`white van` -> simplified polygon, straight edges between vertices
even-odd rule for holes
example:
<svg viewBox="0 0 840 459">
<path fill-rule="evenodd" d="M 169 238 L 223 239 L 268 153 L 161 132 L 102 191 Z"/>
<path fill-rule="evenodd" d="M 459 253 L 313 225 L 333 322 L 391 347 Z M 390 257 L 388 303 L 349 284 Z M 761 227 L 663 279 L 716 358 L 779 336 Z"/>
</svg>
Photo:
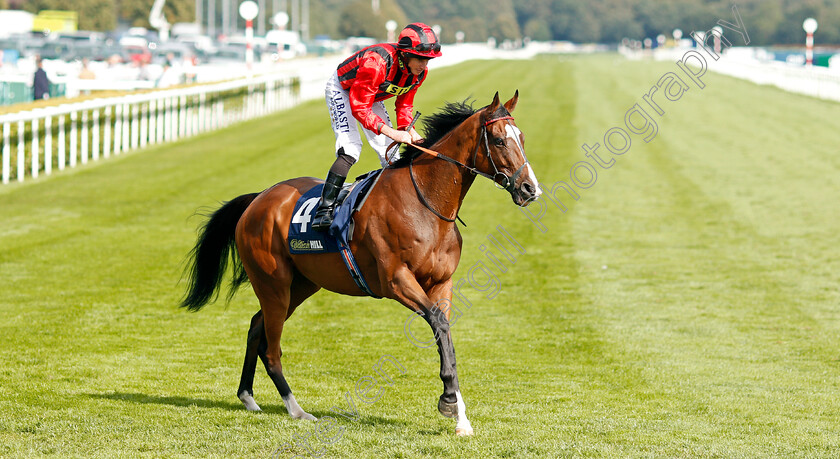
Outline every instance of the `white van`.
<svg viewBox="0 0 840 459">
<path fill-rule="evenodd" d="M 281 60 L 291 59 L 301 55 L 305 54 L 305 47 L 301 41 L 299 33 L 294 31 L 286 30 L 272 30 L 266 33 L 265 40 L 267 43 L 269 52 L 276 53 Z"/>
</svg>

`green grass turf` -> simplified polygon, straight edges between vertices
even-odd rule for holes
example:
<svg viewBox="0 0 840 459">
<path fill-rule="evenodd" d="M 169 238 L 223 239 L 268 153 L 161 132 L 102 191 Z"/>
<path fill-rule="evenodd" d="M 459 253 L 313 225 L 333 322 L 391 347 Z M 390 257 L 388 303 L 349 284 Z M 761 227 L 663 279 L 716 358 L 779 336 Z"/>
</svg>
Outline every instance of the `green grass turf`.
<svg viewBox="0 0 840 459">
<path fill-rule="evenodd" d="M 502 224 L 526 249 L 499 279 L 503 290 L 492 300 L 470 287 L 463 289 L 473 304 L 453 327 L 462 389 L 476 436 L 456 439 L 453 422 L 437 414 L 436 403 L 441 391 L 436 350 L 414 348 L 402 334 L 407 311 L 396 303 L 318 293 L 296 312 L 283 333 L 284 371 L 303 409 L 326 417 L 386 353 L 407 368 L 374 404 L 357 403 L 358 420 L 337 419 L 344 434 L 322 452 L 331 457 L 508 457 L 605 456 L 736 457 L 835 456 L 840 448 L 840 343 L 838 214 L 840 130 L 826 120 L 837 120 L 838 105 L 708 73 L 703 91 L 693 86 L 678 102 L 664 102 L 658 136 L 648 144 L 634 134 L 631 149 L 579 196 L 565 214 L 550 205 L 543 218 L 543 234 L 511 202 L 507 194 L 478 179 L 463 207 L 465 245 L 459 277 L 485 256 L 478 247 Z M 181 262 L 195 240 L 196 210 L 298 175 L 323 176 L 332 160 L 332 137 L 323 103 L 317 100 L 290 111 L 175 144 L 153 148 L 26 183 L 0 187 L 0 456 L 269 456 L 280 445 L 313 432 L 316 424 L 291 420 L 260 365 L 254 393 L 263 413 L 246 412 L 236 397 L 248 321 L 259 306 L 250 290 L 243 289 L 229 306 L 217 302 L 196 315 L 179 310 Z M 624 114 L 667 71 L 678 71 L 673 63 L 628 62 L 614 56 L 546 58 L 526 62 L 474 62 L 434 72 L 418 98 L 418 109 L 428 114 L 444 103 L 474 95 L 483 106 L 498 89 L 506 99 L 519 87 L 522 95 L 515 116 L 526 137 L 526 150 L 543 184 L 568 179 L 570 166 L 585 159 L 580 145 L 601 142 L 606 129 L 623 124 Z M 377 165 L 367 146 L 358 174 Z"/>
</svg>

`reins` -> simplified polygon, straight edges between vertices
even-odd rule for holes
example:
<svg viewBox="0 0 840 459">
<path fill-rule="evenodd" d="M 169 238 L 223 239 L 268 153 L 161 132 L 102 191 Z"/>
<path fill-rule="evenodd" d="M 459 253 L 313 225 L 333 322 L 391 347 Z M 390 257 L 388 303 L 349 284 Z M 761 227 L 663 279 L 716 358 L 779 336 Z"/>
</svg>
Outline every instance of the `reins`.
<svg viewBox="0 0 840 459">
<path fill-rule="evenodd" d="M 482 135 L 485 146 L 486 155 L 494 170 L 494 174 L 491 175 L 433 150 L 417 145 L 410 143 L 406 144 L 412 147 L 435 158 L 439 158 L 468 170 L 474 175 L 479 175 L 485 177 L 494 182 L 500 188 L 512 193 L 515 181 L 528 163 L 527 158 L 511 177 L 499 171 L 492 158 L 489 143 L 487 136 L 487 126 L 497 121 L 506 120 L 513 120 L 513 116 L 501 116 L 503 117 L 494 118 L 485 122 L 482 127 Z M 449 218 L 444 216 L 437 211 L 428 203 L 418 185 L 414 176 L 412 166 L 416 156 L 409 161 L 409 174 L 419 199 L 423 205 L 439 218 L 445 221 L 450 222 L 460 221 L 462 225 L 467 226 L 456 212 L 455 218 Z M 481 141 L 478 141 L 473 157 L 473 164 L 476 164 L 477 156 L 478 152 L 481 148 Z M 500 175 L 503 179 L 503 185 L 499 184 L 496 179 Z"/>
</svg>

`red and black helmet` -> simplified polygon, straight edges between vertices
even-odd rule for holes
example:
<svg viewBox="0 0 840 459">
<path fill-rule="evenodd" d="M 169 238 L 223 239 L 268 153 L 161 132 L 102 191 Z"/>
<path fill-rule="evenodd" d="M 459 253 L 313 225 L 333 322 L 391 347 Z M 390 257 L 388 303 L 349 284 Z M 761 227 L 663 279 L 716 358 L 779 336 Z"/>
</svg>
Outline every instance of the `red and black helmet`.
<svg viewBox="0 0 840 459">
<path fill-rule="evenodd" d="M 437 36 L 433 30 L 427 25 L 419 22 L 410 24 L 403 29 L 399 36 L 397 45 L 398 49 L 404 52 L 427 58 L 441 57 L 441 46 Z"/>
</svg>

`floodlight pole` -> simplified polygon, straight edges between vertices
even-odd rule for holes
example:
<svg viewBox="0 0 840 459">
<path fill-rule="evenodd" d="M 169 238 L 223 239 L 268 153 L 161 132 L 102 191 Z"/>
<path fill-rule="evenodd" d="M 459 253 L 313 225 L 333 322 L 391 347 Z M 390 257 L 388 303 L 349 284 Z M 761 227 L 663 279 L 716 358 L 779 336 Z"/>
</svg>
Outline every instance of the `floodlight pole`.
<svg viewBox="0 0 840 459">
<path fill-rule="evenodd" d="M 246 38 L 246 63 L 249 71 L 253 69 L 254 52 L 253 51 L 253 19 L 259 14 L 259 6 L 253 0 L 245 0 L 240 4 L 239 11 L 240 16 L 246 21 L 246 28 L 245 32 Z"/>
<path fill-rule="evenodd" d="M 814 32 L 818 29 L 818 24 L 816 20 L 812 18 L 806 18 L 803 23 L 803 28 L 806 33 L 806 66 L 810 68 L 813 64 L 813 58 Z"/>
</svg>

